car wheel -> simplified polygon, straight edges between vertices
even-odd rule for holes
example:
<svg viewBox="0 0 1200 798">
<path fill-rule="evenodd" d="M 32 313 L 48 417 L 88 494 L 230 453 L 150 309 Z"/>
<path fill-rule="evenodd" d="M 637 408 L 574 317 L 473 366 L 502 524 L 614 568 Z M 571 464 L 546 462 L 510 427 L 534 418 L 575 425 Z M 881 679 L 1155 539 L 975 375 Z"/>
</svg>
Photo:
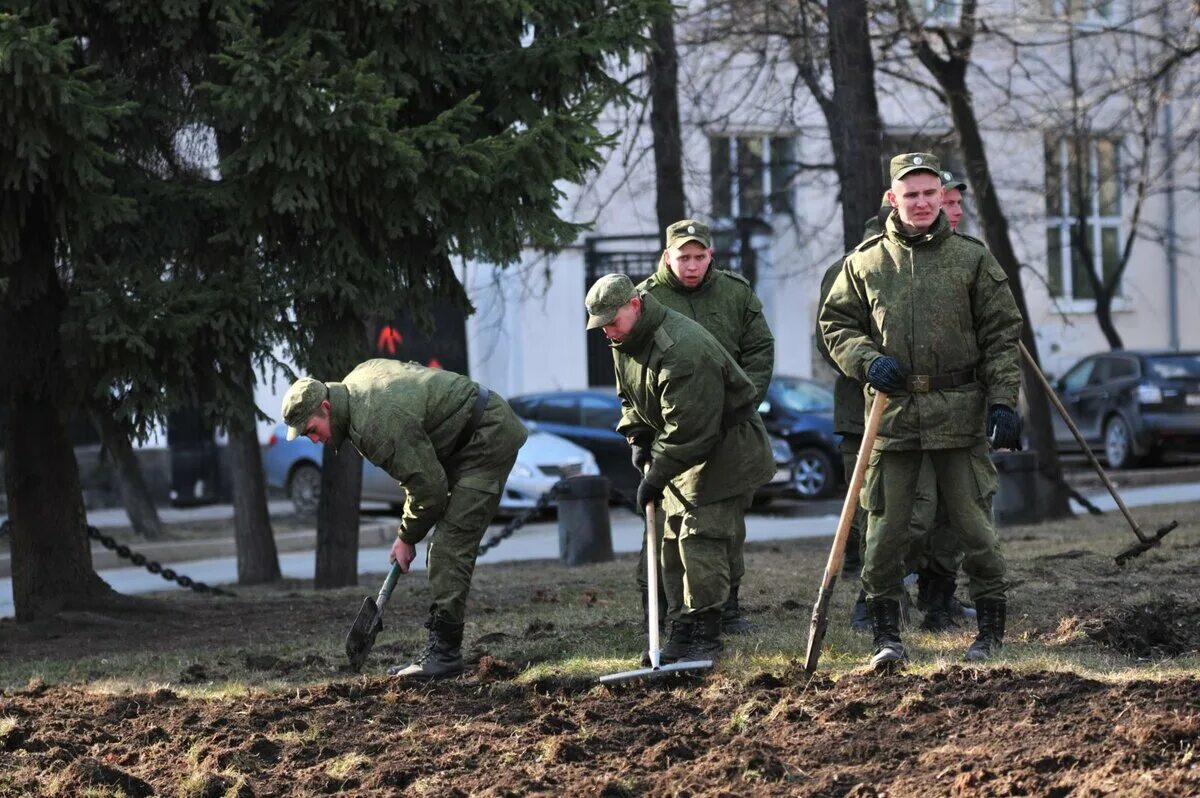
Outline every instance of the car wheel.
<svg viewBox="0 0 1200 798">
<path fill-rule="evenodd" d="M 319 467 L 305 462 L 294 469 L 289 478 L 288 485 L 288 494 L 292 501 L 297 514 L 304 515 L 312 515 L 316 513 L 319 503 L 321 484 L 321 473 Z"/>
<path fill-rule="evenodd" d="M 816 499 L 828 497 L 833 492 L 834 472 L 831 459 L 823 450 L 813 447 L 800 449 L 796 457 L 793 485 L 802 499 Z"/>
<path fill-rule="evenodd" d="M 1105 436 L 1104 441 L 1106 457 L 1110 468 L 1117 469 L 1129 468 L 1136 464 L 1136 458 L 1133 448 L 1132 435 L 1127 424 L 1121 416 L 1114 416 L 1108 423 L 1105 429 Z"/>
</svg>

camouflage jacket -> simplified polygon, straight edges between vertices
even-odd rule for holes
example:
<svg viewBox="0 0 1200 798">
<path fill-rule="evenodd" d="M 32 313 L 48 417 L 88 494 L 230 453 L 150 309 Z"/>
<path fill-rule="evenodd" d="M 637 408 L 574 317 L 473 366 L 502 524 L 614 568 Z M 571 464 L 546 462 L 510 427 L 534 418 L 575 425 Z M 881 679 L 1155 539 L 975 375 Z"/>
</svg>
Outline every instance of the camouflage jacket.
<svg viewBox="0 0 1200 798">
<path fill-rule="evenodd" d="M 992 404 L 1016 408 L 1020 379 L 1018 340 L 1022 321 L 1003 271 L 981 241 L 951 231 L 944 214 L 922 236 L 905 236 L 894 213 L 887 221 L 884 233 L 867 239 L 846 257 L 820 312 L 820 324 L 829 353 L 844 374 L 864 384 L 870 363 L 884 354 L 896 358 L 905 373 L 916 375 L 945 375 L 974 369 L 975 380 L 959 387 L 922 393 L 900 391 L 893 395 L 882 420 L 877 449 L 926 449 L 968 447 L 983 437 L 985 414 Z"/>
<path fill-rule="evenodd" d="M 663 306 L 651 295 L 642 293 L 643 313 L 624 342 L 612 345 L 618 392 L 624 412 L 616 430 L 629 437 L 645 434 L 654 435 L 649 481 L 661 487 L 671 483 L 685 500 L 699 506 L 753 491 L 770 480 L 774 472 L 774 461 L 765 428 L 758 414 L 753 384 L 727 351 L 696 322 Z"/>
<path fill-rule="evenodd" d="M 360 364 L 341 382 L 328 383 L 331 410 L 332 444 L 336 447 L 348 439 L 362 456 L 388 473 L 404 487 L 406 495 L 399 537 L 412 544 L 421 541 L 446 510 L 450 488 L 459 483 L 497 494 L 503 485 L 471 484 L 473 468 L 513 456 L 528 437 L 524 427 L 509 410 L 501 423 L 487 426 L 486 434 L 476 434 L 462 451 L 454 451 L 460 435 L 470 420 L 478 388 L 470 378 L 456 373 L 385 359 L 373 359 Z M 502 398 L 493 392 L 488 411 L 497 403 L 508 409 Z"/>
<path fill-rule="evenodd" d="M 712 264 L 702 282 L 692 290 L 682 285 L 671 271 L 663 255 L 657 271 L 638 286 L 640 290 L 652 295 L 664 305 L 699 323 L 727 350 L 750 379 L 755 388 L 756 403 L 761 403 L 765 398 L 774 367 L 774 338 L 763 314 L 763 307 L 746 277 L 732 272 L 718 269 Z"/>
</svg>

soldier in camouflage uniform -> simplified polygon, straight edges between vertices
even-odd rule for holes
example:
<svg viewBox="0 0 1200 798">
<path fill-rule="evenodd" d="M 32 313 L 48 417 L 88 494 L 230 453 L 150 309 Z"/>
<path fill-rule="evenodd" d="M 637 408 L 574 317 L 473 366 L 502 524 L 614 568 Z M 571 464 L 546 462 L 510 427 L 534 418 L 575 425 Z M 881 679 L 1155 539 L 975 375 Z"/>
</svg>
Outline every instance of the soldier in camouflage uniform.
<svg viewBox="0 0 1200 798">
<path fill-rule="evenodd" d="M 289 427 L 288 440 L 304 434 L 315 442 L 340 446 L 347 440 L 366 458 L 401 483 L 406 493 L 401 525 L 389 558 L 407 574 L 418 545 L 437 524 L 428 552 L 428 576 L 433 599 L 427 624 L 428 642 L 425 652 L 407 667 L 392 667 L 390 674 L 407 678 L 445 678 L 463 672 L 461 649 L 466 602 L 480 541 L 498 507 L 502 490 L 528 432 L 503 398 L 459 374 L 386 359 L 374 359 L 360 364 L 340 382 L 323 383 L 306 377 L 292 385 L 283 401 L 283 419 Z"/>
<path fill-rule="evenodd" d="M 821 282 L 816 333 L 817 348 L 822 357 L 835 372 L 833 425 L 835 433 L 841 436 L 840 449 L 847 480 L 854 471 L 865 425 L 865 403 L 861 384 L 843 374 L 825 344 L 819 320 L 820 311 L 845 261 L 844 256 L 828 268 Z M 862 551 L 865 540 L 865 512 L 860 505 L 855 511 L 846 544 L 843 573 L 857 578 L 862 562 Z M 851 627 L 859 631 L 869 631 L 870 625 L 865 592 L 860 589 L 851 617 Z M 891 208 L 885 197 L 878 214 L 869 218 L 864 225 L 864 240 L 880 233 Z"/>
<path fill-rule="evenodd" d="M 1006 567 L 995 532 L 990 506 L 998 481 L 988 452 L 988 440 L 997 448 L 1017 448 L 1021 424 L 1015 409 L 1020 379 L 1017 343 L 1022 322 L 1004 272 L 980 241 L 953 233 L 940 209 L 941 187 L 937 158 L 926 153 L 910 153 L 892 158 L 889 202 L 896 210 L 887 219 L 884 234 L 868 239 L 848 255 L 819 316 L 826 345 L 842 373 L 890 396 L 860 498 L 869 518 L 862 578 L 876 638 L 872 667 L 886 669 L 905 658 L 899 632 L 900 600 L 909 544 L 913 497 L 924 453 L 932 460 L 938 491 L 964 547 L 963 565 L 977 609 L 979 632 L 966 654 L 968 661 L 984 661 L 1001 650 L 1006 619 Z"/>
<path fill-rule="evenodd" d="M 636 491 L 639 508 L 660 500 L 666 519 L 660 557 L 671 631 L 662 653 L 662 662 L 716 658 L 722 649 L 720 615 L 728 597 L 731 580 L 729 553 L 730 539 L 744 534 L 744 515 L 756 489 L 769 481 L 774 471 L 774 460 L 763 422 L 757 413 L 756 388 L 730 354 L 699 324 L 670 309 L 649 294 L 637 291 L 627 276 L 618 274 L 598 279 L 586 296 L 589 329 L 601 327 L 612 342 L 617 389 L 624 409 L 617 430 L 632 440 L 650 440 L 648 467 Z"/>
<path fill-rule="evenodd" d="M 748 280 L 742 275 L 714 267 L 710 227 L 696 220 L 686 219 L 671 224 L 666 231 L 666 246 L 656 272 L 637 286 L 638 290 L 653 296 L 665 306 L 686 316 L 703 326 L 734 359 L 754 384 L 756 406 L 765 399 L 774 367 L 774 339 L 763 313 L 763 307 Z M 749 632 L 749 623 L 740 613 L 739 592 L 744 572 L 744 525 L 730 540 L 731 584 L 729 598 L 722 612 L 722 625 L 725 634 Z M 631 444 L 636 467 L 640 470 L 652 440 L 633 440 Z M 645 592 L 646 581 L 644 551 L 639 566 L 639 583 Z"/>
</svg>

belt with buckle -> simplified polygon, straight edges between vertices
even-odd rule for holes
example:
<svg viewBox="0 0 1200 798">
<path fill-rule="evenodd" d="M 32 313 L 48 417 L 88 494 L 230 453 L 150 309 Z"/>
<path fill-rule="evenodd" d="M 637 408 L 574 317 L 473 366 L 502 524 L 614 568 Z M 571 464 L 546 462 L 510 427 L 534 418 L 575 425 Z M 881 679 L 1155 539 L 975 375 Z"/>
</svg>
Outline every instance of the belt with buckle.
<svg viewBox="0 0 1200 798">
<path fill-rule="evenodd" d="M 917 374 L 909 375 L 906 379 L 907 390 L 912 393 L 927 393 L 931 391 L 950 389 L 971 383 L 976 381 L 976 372 L 974 368 L 961 371 L 938 375 L 925 375 Z"/>
</svg>

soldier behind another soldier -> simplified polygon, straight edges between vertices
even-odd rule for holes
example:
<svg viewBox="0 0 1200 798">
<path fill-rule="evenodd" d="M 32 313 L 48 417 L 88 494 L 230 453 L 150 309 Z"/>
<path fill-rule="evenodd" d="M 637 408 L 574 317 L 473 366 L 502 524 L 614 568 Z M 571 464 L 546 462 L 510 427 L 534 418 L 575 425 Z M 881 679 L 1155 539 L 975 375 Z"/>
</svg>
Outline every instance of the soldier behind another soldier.
<svg viewBox="0 0 1200 798">
<path fill-rule="evenodd" d="M 763 313 L 763 307 L 748 280 L 740 274 L 716 268 L 713 259 L 713 246 L 710 228 L 699 220 L 685 219 L 670 225 L 666 231 L 666 246 L 656 272 L 637 286 L 638 290 L 653 296 L 664 305 L 695 321 L 707 330 L 734 359 L 754 385 L 756 406 L 765 399 L 774 368 L 774 339 Z M 739 592 L 745 569 L 743 552 L 745 524 L 739 526 L 730 541 L 731 584 L 729 597 L 722 611 L 722 628 L 727 635 L 749 632 L 750 624 L 741 614 Z M 635 467 L 641 468 L 641 459 L 654 441 L 632 440 Z M 646 587 L 644 550 L 637 575 L 644 594 Z"/>
<path fill-rule="evenodd" d="M 631 440 L 649 440 L 648 465 L 637 491 L 638 507 L 660 502 L 666 519 L 661 546 L 653 555 L 660 558 L 670 630 L 661 661 L 716 659 L 723 648 L 721 618 L 731 584 L 729 541 L 744 535 L 744 515 L 756 489 L 769 481 L 774 471 L 774 460 L 764 425 L 758 414 L 755 386 L 732 357 L 701 325 L 661 304 L 653 295 L 636 290 L 627 275 L 615 274 L 600 278 L 587 293 L 588 329 L 601 327 L 612 343 L 615 377 L 623 411 L 617 430 Z"/>
<path fill-rule="evenodd" d="M 887 669 L 906 658 L 899 631 L 900 604 L 911 532 L 912 505 L 922 458 L 928 453 L 949 519 L 963 544 L 963 566 L 978 613 L 978 634 L 965 655 L 970 662 L 986 660 L 1001 650 L 1006 622 L 1007 575 L 991 515 L 991 500 L 998 484 L 988 447 L 1017 448 L 1021 423 L 1015 410 L 1020 380 L 1017 343 L 1022 322 L 1003 271 L 981 242 L 952 232 L 941 207 L 940 165 L 932 154 L 910 153 L 891 159 L 889 202 L 894 208 L 881 235 L 869 238 L 847 256 L 819 315 L 828 351 L 844 374 L 890 396 L 860 498 L 868 520 L 862 580 L 874 629 L 873 668 Z"/>
</svg>

